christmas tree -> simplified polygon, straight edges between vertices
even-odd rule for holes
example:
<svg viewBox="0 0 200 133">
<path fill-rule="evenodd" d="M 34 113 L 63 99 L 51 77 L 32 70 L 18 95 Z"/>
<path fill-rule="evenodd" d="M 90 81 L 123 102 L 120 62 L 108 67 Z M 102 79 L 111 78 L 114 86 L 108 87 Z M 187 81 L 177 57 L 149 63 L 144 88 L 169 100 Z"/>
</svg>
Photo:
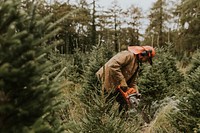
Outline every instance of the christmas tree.
<svg viewBox="0 0 200 133">
<path fill-rule="evenodd" d="M 191 67 L 188 71 L 187 74 L 189 74 L 195 71 L 200 65 L 200 60 L 199 62 L 200 58 L 199 50 L 197 50 L 192 57 L 191 62 L 192 66 Z"/>
<path fill-rule="evenodd" d="M 172 56 L 171 52 L 170 54 L 171 44 L 170 46 L 157 49 L 156 50 L 156 55 L 154 59 L 153 57 L 153 66 L 148 65 L 144 64 L 142 72 L 138 79 L 138 86 L 141 93 L 142 94 L 141 105 L 145 112 L 146 109 L 147 114 L 153 117 L 156 110 L 152 111 L 152 104 L 157 102 L 158 103 L 163 99 L 168 96 L 172 96 L 176 95 L 179 90 L 176 89 L 180 88 L 180 85 L 183 81 L 183 77 L 176 67 L 176 58 Z M 147 121 L 149 121 L 148 118 Z"/>
<path fill-rule="evenodd" d="M 200 118 L 200 88 L 199 90 L 200 82 L 200 66 L 196 64 L 200 64 L 199 60 L 196 60 L 197 57 L 200 57 L 200 54 L 198 53 L 196 54 L 195 54 L 193 59 L 192 62 L 194 63 L 192 69 L 193 70 L 189 70 L 190 72 L 186 79 L 185 85 L 187 89 L 187 94 L 180 98 L 180 102 L 178 103 L 177 110 L 174 112 L 173 112 L 171 116 L 172 122 L 181 132 L 195 132 L 193 131 L 199 132 L 200 126 L 199 128 Z"/>
<path fill-rule="evenodd" d="M 47 52 L 46 45 L 47 40 L 52 37 L 59 30 L 54 27 L 54 31 L 52 25 L 49 20 L 51 18 L 47 17 L 42 18 L 38 13 L 37 15 L 36 6 L 31 2 L 30 9 L 26 10 L 22 7 L 21 2 L 17 0 L 7 0 L 0 2 L 0 19 L 1 17 L 0 26 L 0 90 L 0 132 L 5 133 L 3 132 L 9 133 L 13 132 L 17 133 L 40 132 L 51 132 L 52 130 L 48 123 L 43 120 L 47 114 L 51 111 L 52 107 L 51 107 L 54 97 L 58 95 L 58 92 L 56 88 L 54 83 L 48 81 L 42 76 L 48 73 L 48 69 L 49 65 L 44 57 L 46 55 L 45 52 Z"/>
<path fill-rule="evenodd" d="M 85 110 L 85 115 L 82 119 L 81 130 L 82 132 L 103 133 L 108 133 L 106 132 L 113 133 L 124 133 L 134 131 L 138 130 L 132 125 L 131 124 L 127 126 L 125 119 L 120 118 L 120 115 L 118 111 L 117 104 L 113 104 L 115 99 L 114 97 L 108 100 L 107 97 L 108 95 L 104 93 L 101 84 L 98 80 L 95 73 L 109 60 L 112 56 L 113 55 L 112 51 L 110 51 L 105 47 L 94 47 L 93 51 L 90 53 L 89 62 L 86 68 L 87 69 L 84 74 L 84 78 L 83 93 L 81 97 L 81 101 L 84 103 L 86 112 Z"/>
<path fill-rule="evenodd" d="M 100 93 L 100 91 L 102 91 L 100 87 L 101 85 L 100 81 L 98 81 L 96 74 L 96 73 L 100 67 L 101 67 L 111 58 L 113 54 L 111 50 L 110 52 L 105 46 L 94 46 L 93 50 L 90 54 L 89 60 L 84 73 L 83 78 L 83 95 L 83 99 L 81 100 L 87 104 L 90 100 L 91 92 L 95 91 L 96 93 Z"/>
</svg>

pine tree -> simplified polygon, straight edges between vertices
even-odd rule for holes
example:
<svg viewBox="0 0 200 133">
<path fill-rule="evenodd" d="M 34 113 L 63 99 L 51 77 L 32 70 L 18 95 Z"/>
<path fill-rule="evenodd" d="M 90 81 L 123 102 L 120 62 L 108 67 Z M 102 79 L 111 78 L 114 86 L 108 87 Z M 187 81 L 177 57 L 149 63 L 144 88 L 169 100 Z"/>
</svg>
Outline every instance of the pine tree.
<svg viewBox="0 0 200 133">
<path fill-rule="evenodd" d="M 169 50 L 171 48 L 168 47 L 164 48 L 156 49 L 156 56 L 153 60 L 153 66 L 145 65 L 144 69 L 139 77 L 138 81 L 139 91 L 141 92 L 142 96 L 141 102 L 140 103 L 144 106 L 142 107 L 146 107 L 147 114 L 153 116 L 155 112 L 151 112 L 151 107 L 154 102 L 158 102 L 163 99 L 167 96 L 170 96 L 177 95 L 177 92 L 180 92 L 179 88 L 183 80 L 183 77 L 176 67 L 176 60 L 172 55 Z"/>
<path fill-rule="evenodd" d="M 181 32 L 179 38 L 181 40 L 180 49 L 184 51 L 183 52 L 187 51 L 188 55 L 191 52 L 193 52 L 199 48 L 200 31 L 200 27 L 199 25 L 200 21 L 200 17 L 198 11 L 200 7 L 200 1 L 198 0 L 181 0 L 180 4 L 178 5 L 176 10 L 176 14 L 179 18 L 179 23 L 181 27 L 180 32 Z"/>
<path fill-rule="evenodd" d="M 67 55 L 69 56 L 64 59 L 68 61 L 64 61 L 68 63 L 68 68 L 66 74 L 67 74 L 67 78 L 69 81 L 73 81 L 72 82 L 81 84 L 83 81 L 83 75 L 85 67 L 85 64 L 89 63 L 88 62 L 88 58 L 87 54 L 84 54 L 84 53 L 79 50 L 81 49 L 76 49 L 73 55 Z"/>
<path fill-rule="evenodd" d="M 102 90 L 101 89 L 97 89 L 100 85 L 100 83 L 97 78 L 96 76 L 96 72 L 106 63 L 106 61 L 112 57 L 113 53 L 106 48 L 108 47 L 102 46 L 96 46 L 98 47 L 94 47 L 93 51 L 90 54 L 88 65 L 86 65 L 86 69 L 84 74 L 83 75 L 84 80 L 83 87 L 83 97 L 82 101 L 85 101 L 86 104 L 90 98 L 91 94 L 89 94 L 93 91 L 96 91 L 96 93 L 100 93 L 98 92 Z"/>
<path fill-rule="evenodd" d="M 156 1 L 153 5 L 153 6 L 150 11 L 148 17 L 150 21 L 150 23 L 147 28 L 146 31 L 146 36 L 145 41 L 148 45 L 148 43 L 152 43 L 152 45 L 157 46 L 164 46 L 165 44 L 165 38 L 166 24 L 169 21 L 170 17 L 170 13 L 167 8 L 167 7 L 170 2 L 165 0 L 156 0 Z"/>
<path fill-rule="evenodd" d="M 103 66 L 108 59 L 113 55 L 111 51 L 109 51 L 105 46 L 95 47 L 91 53 L 89 58 L 89 62 L 85 71 L 84 76 L 83 93 L 81 96 L 81 101 L 84 103 L 86 111 L 84 116 L 81 121 L 81 130 L 82 132 L 103 133 L 108 133 L 106 132 L 112 133 L 116 133 L 127 132 L 130 130 L 127 130 L 125 121 L 118 116 L 120 116 L 115 106 L 112 105 L 114 98 L 108 101 L 106 100 L 107 94 L 105 94 L 102 90 L 101 85 L 97 79 L 95 74 L 101 66 Z M 134 126 L 130 126 L 131 129 Z"/>
<path fill-rule="evenodd" d="M 172 122 L 181 132 L 194 132 L 194 130 L 199 130 L 200 116 L 200 92 L 199 88 L 200 84 L 200 66 L 199 66 L 191 72 L 186 79 L 186 85 L 188 94 L 187 94 L 180 98 L 180 102 L 179 102 L 177 107 L 178 109 L 175 113 L 173 112 L 171 116 Z M 195 62 L 200 62 L 196 60 Z M 194 62 L 193 60 L 192 62 Z"/>
<path fill-rule="evenodd" d="M 188 70 L 187 74 L 190 74 L 196 70 L 200 65 L 200 60 L 199 62 L 200 58 L 200 54 L 198 50 L 197 49 L 196 53 L 193 54 L 191 61 L 192 67 Z"/>
<path fill-rule="evenodd" d="M 88 110 L 85 115 L 85 116 L 82 120 L 82 131 L 86 133 L 88 132 L 95 133 L 108 133 L 106 132 L 113 133 L 127 133 L 125 125 L 126 124 L 124 120 L 120 118 L 118 112 L 116 108 L 113 108 L 113 104 L 112 104 L 114 99 L 109 100 L 111 101 L 104 102 L 106 101 L 106 97 L 102 97 L 102 96 L 98 94 L 93 91 L 94 92 L 91 92 L 92 97 L 91 98 L 93 99 L 91 103 L 90 101 L 88 104 L 89 107 Z"/>
<path fill-rule="evenodd" d="M 40 132 L 50 132 L 54 130 L 44 119 L 49 113 L 52 109 L 51 105 L 56 105 L 58 101 L 54 101 L 55 96 L 57 96 L 59 92 L 56 88 L 57 88 L 53 82 L 47 82 L 43 77 L 48 71 L 49 64 L 44 57 L 48 49 L 45 48 L 45 46 L 47 39 L 52 37 L 59 29 L 52 30 L 53 26 L 49 21 L 50 17 L 45 17 L 43 18 L 36 13 L 36 6 L 31 3 L 30 7 L 27 12 L 22 6 L 20 1 L 16 0 L 8 0 L 0 2 L 0 19 L 1 17 L 0 26 L 0 106 L 0 132 L 5 133 L 3 132 L 9 133 L 13 132 L 17 133 Z"/>
<path fill-rule="evenodd" d="M 125 40 L 125 42 L 120 42 L 123 44 L 136 45 L 136 46 L 140 45 L 140 41 L 139 39 L 141 35 L 139 32 L 141 28 L 141 24 L 140 20 L 143 16 L 142 15 L 142 9 L 138 7 L 135 7 L 133 4 L 131 7 L 130 5 L 130 9 L 129 7 L 126 12 L 125 11 L 126 16 L 130 17 L 130 20 L 127 20 L 128 28 L 123 28 L 121 35 L 124 35 L 126 36 L 122 36 L 121 36 L 120 40 Z M 123 30 L 126 30 L 126 33 L 124 33 Z M 126 35 L 125 34 L 128 34 Z"/>
</svg>

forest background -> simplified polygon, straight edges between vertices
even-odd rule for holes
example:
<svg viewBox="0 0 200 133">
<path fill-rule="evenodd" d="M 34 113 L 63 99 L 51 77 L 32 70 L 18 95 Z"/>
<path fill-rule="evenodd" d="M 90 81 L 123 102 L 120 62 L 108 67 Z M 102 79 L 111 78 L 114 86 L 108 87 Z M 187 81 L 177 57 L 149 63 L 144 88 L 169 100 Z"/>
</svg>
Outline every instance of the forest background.
<svg viewBox="0 0 200 133">
<path fill-rule="evenodd" d="M 54 1 L 50 3 L 43 0 L 0 0 L 0 7 L 0 106 L 0 131 L 3 133 L 35 133 L 48 132 L 100 133 L 110 132 L 115 133 L 142 132 L 146 133 L 165 132 L 200 132 L 200 55 L 199 51 L 200 29 L 200 0 L 182 0 L 178 2 L 167 0 L 157 0 L 152 6 L 148 13 L 144 15 L 142 9 L 132 5 L 127 10 L 123 9 L 114 0 L 110 8 L 102 10 L 95 0 L 90 3 L 84 0 L 77 1 L 75 4 L 71 4 L 69 0 L 65 2 Z M 118 52 L 124 50 L 131 45 L 149 45 L 155 47 L 156 51 L 153 67 L 144 64 L 138 80 L 138 86 L 142 96 L 139 107 L 135 111 L 129 112 L 128 120 L 121 118 L 117 111 L 118 105 L 105 102 L 106 96 L 101 90 L 101 86 L 98 82 L 95 76 L 95 72 L 107 61 Z M 144 34 L 140 33 L 143 23 L 140 22 L 146 15 L 149 22 Z"/>
</svg>

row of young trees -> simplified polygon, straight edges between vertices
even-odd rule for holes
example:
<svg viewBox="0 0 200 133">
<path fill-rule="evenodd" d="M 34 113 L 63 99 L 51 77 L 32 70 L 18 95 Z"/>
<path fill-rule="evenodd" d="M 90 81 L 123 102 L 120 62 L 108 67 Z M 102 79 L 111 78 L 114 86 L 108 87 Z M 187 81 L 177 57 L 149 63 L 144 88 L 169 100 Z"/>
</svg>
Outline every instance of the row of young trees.
<svg viewBox="0 0 200 133">
<path fill-rule="evenodd" d="M 156 49 L 157 53 L 155 58 L 153 60 L 153 67 L 145 64 L 143 64 L 142 69 L 144 69 L 140 73 L 138 81 L 138 85 L 140 92 L 142 96 L 137 112 L 134 112 L 129 115 L 129 121 L 124 121 L 123 117 L 119 119 L 118 115 L 116 115 L 116 109 L 113 104 L 110 108 L 110 103 L 105 101 L 107 95 L 102 92 L 101 85 L 100 87 L 97 80 L 94 76 L 99 67 L 106 62 L 113 53 L 108 51 L 105 47 L 101 48 L 95 48 L 91 54 L 89 58 L 89 62 L 86 66 L 85 72 L 83 76 L 83 92 L 81 96 L 83 97 L 81 101 L 86 105 L 86 117 L 84 117 L 84 130 L 88 131 L 100 131 L 103 133 L 108 131 L 111 132 L 142 132 L 144 131 L 148 133 L 161 132 L 199 132 L 200 129 L 199 124 L 199 114 L 200 116 L 199 107 L 200 107 L 199 92 L 199 62 L 200 55 L 198 51 L 195 52 L 195 54 L 191 60 L 190 65 L 192 66 L 185 74 L 181 73 L 177 66 L 177 60 L 174 56 L 173 58 L 171 50 L 174 46 L 172 45 L 165 47 Z M 149 127 L 143 128 L 146 122 L 149 124 Z M 120 127 L 116 130 L 116 126 Z"/>
</svg>

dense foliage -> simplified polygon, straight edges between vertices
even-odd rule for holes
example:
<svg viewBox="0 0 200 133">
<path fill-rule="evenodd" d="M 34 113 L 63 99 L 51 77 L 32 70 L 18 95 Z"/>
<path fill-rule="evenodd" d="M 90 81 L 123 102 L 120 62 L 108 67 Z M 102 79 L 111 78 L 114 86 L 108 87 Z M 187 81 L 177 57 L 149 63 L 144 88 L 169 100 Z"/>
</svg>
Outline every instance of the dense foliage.
<svg viewBox="0 0 200 133">
<path fill-rule="evenodd" d="M 82 0 L 73 4 L 69 1 L 65 2 L 54 1 L 36 0 L 31 1 L 25 0 L 1 0 L 0 3 L 0 111 L 0 132 L 14 132 L 18 133 L 37 132 L 112 132 L 167 132 L 179 130 L 181 132 L 199 132 L 200 128 L 200 111 L 199 87 L 200 68 L 199 41 L 199 11 L 200 0 L 183 0 L 179 3 L 176 1 L 169 6 L 170 2 L 163 0 L 157 0 L 153 5 L 148 14 L 149 24 L 143 37 L 141 34 L 141 25 L 140 20 L 144 17 L 141 9 L 135 6 L 131 6 L 128 10 L 123 10 L 115 1 L 110 9 L 106 11 L 101 11 L 96 0 L 89 4 L 86 0 Z M 106 97 L 95 74 L 99 68 L 113 56 L 116 52 L 126 48 L 127 45 L 140 45 L 140 44 L 156 46 L 156 56 L 153 60 L 153 67 L 143 63 L 142 70 L 139 76 L 138 82 L 138 86 L 142 96 L 138 112 L 132 112 L 128 120 L 120 117 L 116 110 L 118 105 L 113 101 L 105 102 Z M 184 68 L 177 65 L 177 59 L 182 59 Z M 174 23 L 173 29 L 169 29 L 170 22 Z M 142 36 L 144 41 L 139 41 Z M 170 121 L 166 118 L 170 115 Z M 149 127 L 145 127 L 147 121 Z M 167 101 L 164 99 L 171 99 Z"/>
<path fill-rule="evenodd" d="M 158 102 L 168 96 L 174 96 L 178 94 L 177 88 L 181 88 L 181 82 L 182 82 L 184 78 L 178 70 L 176 66 L 176 59 L 174 58 L 169 50 L 171 46 L 167 46 L 169 47 L 162 48 L 155 50 L 157 51 L 155 59 L 153 59 L 153 64 L 151 67 L 149 64 L 145 64 L 142 71 L 138 80 L 138 83 L 139 89 L 142 95 L 142 101 L 141 103 L 146 107 L 149 112 L 147 113 L 151 116 L 156 112 L 151 112 L 152 104 L 156 102 Z"/>
<path fill-rule="evenodd" d="M 182 132 L 193 132 L 199 130 L 200 116 L 200 88 L 199 90 L 200 82 L 200 66 L 198 65 L 199 61 L 200 60 L 195 60 L 200 57 L 200 55 L 199 53 L 195 55 L 192 62 L 194 63 L 192 68 L 196 68 L 189 71 L 191 71 L 189 75 L 188 73 L 186 80 L 187 94 L 180 98 L 180 102 L 178 104 L 178 110 L 172 116 L 173 124 Z"/>
<path fill-rule="evenodd" d="M 14 0 L 8 0 L 4 2 L 2 0 L 0 3 L 0 17 L 2 18 L 0 24 L 0 90 L 0 98 L 1 96 L 0 105 L 0 132 L 14 132 L 18 133 L 37 132 L 49 132 L 53 131 L 48 122 L 43 119 L 53 110 L 55 109 L 51 107 L 59 103 L 53 100 L 59 93 L 58 86 L 51 81 L 46 80 L 45 75 L 50 73 L 48 60 L 44 58 L 45 54 L 49 49 L 46 45 L 47 39 L 51 38 L 59 30 L 53 28 L 50 22 L 49 24 L 50 17 L 48 16 L 43 19 L 42 17 L 37 14 L 35 9 L 37 5 L 30 6 L 32 12 L 26 12 L 22 7 L 21 2 Z"/>
<path fill-rule="evenodd" d="M 105 46 L 104 47 L 100 46 L 96 47 L 94 47 L 93 51 L 92 51 L 88 60 L 89 60 L 88 64 L 86 66 L 85 72 L 83 76 L 84 80 L 83 87 L 83 100 L 81 100 L 86 102 L 84 103 L 91 101 L 91 93 L 92 95 L 94 90 L 96 93 L 100 93 L 98 92 L 102 91 L 100 87 L 100 82 L 97 78 L 96 73 L 100 68 L 101 67 L 111 58 L 113 54 L 112 51 L 107 50 Z"/>
</svg>

